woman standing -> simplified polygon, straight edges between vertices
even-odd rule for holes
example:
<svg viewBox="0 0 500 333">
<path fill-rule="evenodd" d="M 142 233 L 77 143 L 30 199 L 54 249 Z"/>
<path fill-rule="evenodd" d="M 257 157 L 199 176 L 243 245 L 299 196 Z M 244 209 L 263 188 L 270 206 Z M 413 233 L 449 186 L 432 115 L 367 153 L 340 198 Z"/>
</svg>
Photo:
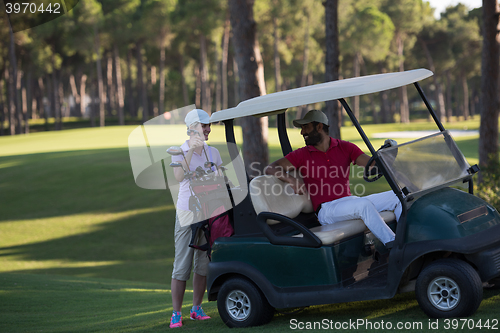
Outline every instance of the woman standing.
<svg viewBox="0 0 500 333">
<path fill-rule="evenodd" d="M 189 198 L 191 194 L 188 180 L 184 178 L 184 169 L 195 170 L 198 166 L 204 168 L 204 164 L 207 160 L 205 156 L 210 156 L 210 160 L 218 167 L 222 165 L 220 154 L 216 148 L 210 147 L 205 143 L 211 131 L 209 116 L 206 112 L 200 109 L 196 109 L 189 112 L 185 118 L 186 124 L 190 138 L 180 147 L 185 155 L 172 156 L 172 161 L 182 163 L 184 168 L 174 168 L 174 176 L 180 183 L 179 194 L 176 207 L 176 219 L 174 236 L 175 244 L 175 256 L 172 277 L 171 288 L 173 311 L 170 323 L 171 328 L 182 327 L 182 318 L 181 309 L 187 281 L 189 279 L 194 256 L 193 283 L 193 306 L 190 312 L 190 320 L 203 320 L 210 319 L 203 310 L 201 305 L 206 286 L 206 278 L 209 260 L 206 253 L 189 247 L 192 232 L 190 226 L 193 222 L 193 212 L 189 210 Z"/>
</svg>

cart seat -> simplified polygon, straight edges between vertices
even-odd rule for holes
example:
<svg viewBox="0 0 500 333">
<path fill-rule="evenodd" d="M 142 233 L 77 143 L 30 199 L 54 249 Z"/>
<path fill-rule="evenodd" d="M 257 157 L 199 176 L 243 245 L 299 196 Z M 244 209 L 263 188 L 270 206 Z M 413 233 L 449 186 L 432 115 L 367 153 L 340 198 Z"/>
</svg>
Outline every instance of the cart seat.
<svg viewBox="0 0 500 333">
<path fill-rule="evenodd" d="M 290 185 L 285 183 L 274 176 L 266 175 L 255 177 L 250 183 L 250 192 L 252 203 L 257 214 L 264 212 L 272 212 L 287 216 L 292 219 L 298 216 L 301 212 L 305 213 L 309 213 L 313 212 L 313 207 L 310 199 L 308 195 L 299 195 L 295 194 Z M 321 241 L 323 245 L 329 245 L 348 237 L 364 232 L 367 228 L 361 219 L 355 219 L 351 220 L 347 220 L 327 225 L 314 227 L 310 229 Z M 396 220 L 395 213 L 388 211 L 379 213 L 386 223 Z M 267 220 L 267 224 L 272 225 L 280 222 L 273 220 Z M 303 237 L 301 233 L 293 237 Z"/>
<path fill-rule="evenodd" d="M 285 183 L 274 176 L 268 175 L 263 175 L 255 178 L 250 182 L 250 192 L 252 203 L 257 214 L 264 212 L 274 212 L 288 217 L 292 219 L 298 216 L 301 212 L 306 213 L 310 213 L 314 212 L 312 203 L 308 195 L 296 195 L 290 185 Z M 268 225 L 280 223 L 278 221 L 272 220 L 267 220 Z"/>
<path fill-rule="evenodd" d="M 367 228 L 362 219 L 353 219 L 338 222 L 331 224 L 314 227 L 310 229 L 321 241 L 323 245 L 327 245 L 332 244 L 343 239 L 365 231 Z M 379 212 L 383 220 L 387 223 L 394 221 L 396 221 L 396 217 L 394 213 L 390 211 Z M 304 237 L 300 234 L 293 237 Z"/>
</svg>

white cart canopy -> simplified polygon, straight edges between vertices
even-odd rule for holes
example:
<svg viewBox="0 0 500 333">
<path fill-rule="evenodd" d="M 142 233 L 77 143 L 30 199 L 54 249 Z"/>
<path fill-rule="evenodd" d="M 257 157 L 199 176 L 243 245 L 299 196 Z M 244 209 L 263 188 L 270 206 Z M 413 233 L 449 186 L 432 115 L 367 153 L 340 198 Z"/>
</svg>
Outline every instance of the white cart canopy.
<svg viewBox="0 0 500 333">
<path fill-rule="evenodd" d="M 383 91 L 407 85 L 424 79 L 433 75 L 432 72 L 426 69 L 418 69 L 408 71 L 365 76 L 313 85 L 270 94 L 253 98 L 239 103 L 236 107 L 223 110 L 213 113 L 210 119 L 212 122 L 216 122 L 248 116 L 266 116 L 283 112 L 288 108 L 297 106 L 367 94 Z"/>
</svg>

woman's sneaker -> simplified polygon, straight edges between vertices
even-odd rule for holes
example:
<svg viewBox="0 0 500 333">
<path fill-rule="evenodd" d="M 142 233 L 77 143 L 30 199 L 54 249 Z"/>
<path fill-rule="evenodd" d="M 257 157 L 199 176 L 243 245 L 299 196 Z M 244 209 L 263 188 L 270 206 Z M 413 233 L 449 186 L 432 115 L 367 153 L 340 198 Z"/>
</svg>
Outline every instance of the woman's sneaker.
<svg viewBox="0 0 500 333">
<path fill-rule="evenodd" d="M 173 312 L 170 323 L 170 328 L 174 328 L 181 327 L 182 325 L 182 316 L 180 311 L 173 311 Z"/>
<path fill-rule="evenodd" d="M 193 306 L 190 312 L 190 316 L 191 320 L 204 320 L 212 318 L 206 314 L 203 310 L 200 304 L 197 306 Z"/>
</svg>

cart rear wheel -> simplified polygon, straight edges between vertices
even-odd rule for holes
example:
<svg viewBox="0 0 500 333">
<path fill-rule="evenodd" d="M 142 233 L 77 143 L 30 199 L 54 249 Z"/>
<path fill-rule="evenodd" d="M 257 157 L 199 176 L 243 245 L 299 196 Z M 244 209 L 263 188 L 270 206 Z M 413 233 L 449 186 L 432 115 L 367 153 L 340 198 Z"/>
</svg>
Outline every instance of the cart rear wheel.
<svg viewBox="0 0 500 333">
<path fill-rule="evenodd" d="M 247 280 L 242 278 L 232 278 L 224 282 L 218 294 L 217 300 L 218 310 L 221 318 L 228 327 L 246 327 L 263 325 L 269 322 L 272 318 L 274 314 L 274 310 L 261 292 L 254 284 Z"/>
<path fill-rule="evenodd" d="M 478 308 L 482 300 L 482 283 L 478 274 L 469 264 L 457 259 L 443 259 L 435 262 L 426 267 L 420 274 L 417 279 L 416 288 L 416 298 L 421 308 L 429 317 L 434 318 L 465 317 L 472 315 Z"/>
</svg>

